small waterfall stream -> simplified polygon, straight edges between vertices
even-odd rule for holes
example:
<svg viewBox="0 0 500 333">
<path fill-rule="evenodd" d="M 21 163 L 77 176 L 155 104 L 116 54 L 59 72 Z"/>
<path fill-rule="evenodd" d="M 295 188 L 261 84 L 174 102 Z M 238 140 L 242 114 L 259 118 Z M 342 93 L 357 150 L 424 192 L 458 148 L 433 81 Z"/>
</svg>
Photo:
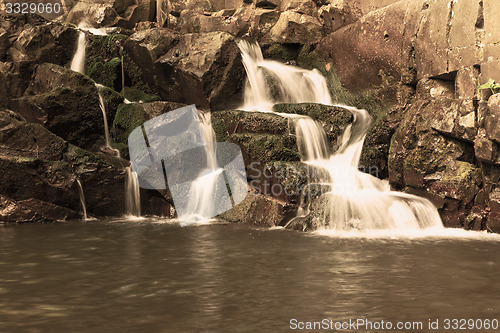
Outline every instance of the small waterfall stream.
<svg viewBox="0 0 500 333">
<path fill-rule="evenodd" d="M 111 149 L 109 129 L 107 118 L 107 114 L 103 95 L 103 88 L 106 88 L 102 85 L 96 83 L 95 85 L 98 91 L 99 100 L 100 104 L 100 108 L 102 112 L 104 124 L 105 136 L 105 145 L 106 147 Z"/>
<path fill-rule="evenodd" d="M 193 181 L 189 190 L 188 198 L 188 202 L 185 213 L 179 217 L 182 226 L 194 223 L 201 223 L 208 222 L 210 217 L 214 216 L 213 212 L 215 208 L 214 200 L 214 196 L 217 191 L 217 186 L 224 170 L 217 165 L 216 156 L 216 139 L 214 130 L 212 125 L 210 112 L 199 113 L 203 135 L 205 142 L 205 149 L 207 160 L 206 169 L 202 171 L 198 177 Z"/>
<path fill-rule="evenodd" d="M 301 103 L 308 102 L 340 107 L 351 113 L 354 118 L 353 123 L 345 129 L 340 148 L 334 153 L 330 155 L 325 133 L 322 127 L 309 117 L 285 114 L 280 115 L 291 118 L 296 128 L 297 144 L 304 163 L 328 172 L 328 179 L 323 180 L 331 190 L 318 199 L 321 204 L 315 206 L 314 216 L 324 228 L 339 231 L 357 230 L 361 231 L 380 230 L 442 228 L 442 223 L 436 208 L 426 199 L 404 193 L 391 191 L 388 182 L 359 171 L 358 167 L 364 141 L 372 120 L 367 111 L 343 105 L 333 105 L 325 79 L 316 69 L 310 71 L 263 59 L 259 46 L 242 40 L 238 43 L 248 78 L 245 89 L 243 110 L 251 111 L 272 112 L 272 106 L 276 103 Z M 271 76 L 279 91 L 279 96 L 273 97 L 265 75 Z"/>
<path fill-rule="evenodd" d="M 77 177 L 76 181 L 78 188 L 81 206 L 82 206 L 83 218 L 83 220 L 88 220 L 85 198 L 84 194 L 83 187 L 79 179 Z"/>
<path fill-rule="evenodd" d="M 137 174 L 133 171 L 131 167 L 126 167 L 126 182 L 125 189 L 126 197 L 125 195 L 126 203 L 126 208 L 125 217 L 140 217 L 141 215 L 140 189 Z"/>
<path fill-rule="evenodd" d="M 84 74 L 85 70 L 85 64 L 86 42 L 86 38 L 85 33 L 82 29 L 79 33 L 79 34 L 76 51 L 71 63 L 71 70 Z M 81 29 L 84 28 L 84 24 L 80 23 L 78 27 Z"/>
</svg>

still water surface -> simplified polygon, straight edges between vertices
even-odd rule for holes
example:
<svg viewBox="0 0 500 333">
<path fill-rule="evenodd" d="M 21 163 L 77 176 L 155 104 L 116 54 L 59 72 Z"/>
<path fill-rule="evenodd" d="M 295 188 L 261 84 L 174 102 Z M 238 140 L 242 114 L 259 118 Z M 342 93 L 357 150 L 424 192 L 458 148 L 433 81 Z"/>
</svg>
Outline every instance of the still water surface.
<svg viewBox="0 0 500 333">
<path fill-rule="evenodd" d="M 0 333 L 33 332 L 145 332 L 290 332 L 290 320 L 309 321 L 328 319 L 339 321 L 361 318 L 377 321 L 422 321 L 426 326 L 429 319 L 457 318 L 500 318 L 500 241 L 496 238 L 463 239 L 457 238 L 390 239 L 342 238 L 283 230 L 261 229 L 242 225 L 216 224 L 181 228 L 178 224 L 148 219 L 140 221 L 92 221 L 41 225 L 0 225 Z M 424 329 L 417 332 L 442 332 Z"/>
</svg>

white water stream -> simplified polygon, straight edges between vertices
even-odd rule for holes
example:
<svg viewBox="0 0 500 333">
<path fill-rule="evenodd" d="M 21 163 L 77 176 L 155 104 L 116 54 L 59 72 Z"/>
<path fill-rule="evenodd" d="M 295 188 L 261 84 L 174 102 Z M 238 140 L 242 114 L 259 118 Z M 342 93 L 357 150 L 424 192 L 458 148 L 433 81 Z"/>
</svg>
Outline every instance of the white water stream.
<svg viewBox="0 0 500 333">
<path fill-rule="evenodd" d="M 339 231 L 396 230 L 418 230 L 428 228 L 442 228 L 442 223 L 436 208 L 426 199 L 404 193 L 391 191 L 388 182 L 359 171 L 358 166 L 364 141 L 372 120 L 367 111 L 343 105 L 333 105 L 325 78 L 315 69 L 310 71 L 264 59 L 259 45 L 239 40 L 238 45 L 241 51 L 243 61 L 248 77 L 244 93 L 245 101 L 241 109 L 251 111 L 272 112 L 273 105 L 277 103 L 317 103 L 344 108 L 353 115 L 354 122 L 346 128 L 342 137 L 342 145 L 335 153 L 330 154 L 326 136 L 320 124 L 306 116 L 279 114 L 291 118 L 296 128 L 297 144 L 304 163 L 327 171 L 329 178 L 325 181 L 331 190 L 320 197 L 321 207 L 316 206 L 314 213 L 309 209 L 304 213 L 311 213 L 316 222 L 326 229 Z M 269 76 L 279 91 L 278 96 L 272 96 L 271 87 L 268 80 Z"/>
</svg>

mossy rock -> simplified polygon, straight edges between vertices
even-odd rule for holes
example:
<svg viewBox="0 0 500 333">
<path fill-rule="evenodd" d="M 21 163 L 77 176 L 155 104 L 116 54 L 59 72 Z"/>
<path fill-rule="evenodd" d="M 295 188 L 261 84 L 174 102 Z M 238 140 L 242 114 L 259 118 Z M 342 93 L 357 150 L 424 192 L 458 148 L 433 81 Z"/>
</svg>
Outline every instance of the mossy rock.
<svg viewBox="0 0 500 333">
<path fill-rule="evenodd" d="M 291 44 L 273 43 L 267 48 L 263 51 L 263 55 L 265 59 L 269 59 L 281 61 L 295 61 L 299 55 L 301 48 L 301 44 Z"/>
<path fill-rule="evenodd" d="M 100 57 L 95 57 L 89 65 L 87 72 L 89 77 L 93 79 L 94 81 L 117 91 L 120 91 L 122 87 L 121 70 L 121 62 L 120 58 L 116 57 L 111 59 L 112 60 L 106 61 Z"/>
<path fill-rule="evenodd" d="M 258 161 L 264 165 L 272 161 L 300 161 L 300 156 L 297 151 L 295 137 L 289 136 L 265 134 L 243 133 L 236 133 L 229 136 L 229 141 L 237 144 L 241 147 L 245 161 L 247 166 L 254 161 Z"/>
<path fill-rule="evenodd" d="M 121 48 L 128 36 L 121 34 L 111 34 L 106 36 L 96 35 L 92 35 L 90 43 L 87 49 L 87 60 L 89 64 L 93 61 L 92 60 L 98 57 L 102 58 L 104 61 L 108 61 L 114 58 L 121 58 Z"/>
<path fill-rule="evenodd" d="M 150 119 L 144 108 L 141 104 L 137 103 L 130 104 L 121 104 L 118 108 L 112 127 L 111 134 L 113 141 L 119 144 L 123 145 L 127 145 L 128 137 L 133 130 L 137 127 L 141 125 L 146 121 Z"/>
<path fill-rule="evenodd" d="M 141 90 L 128 87 L 124 87 L 122 91 L 123 96 L 128 100 L 132 102 L 140 102 L 147 103 L 157 101 L 161 100 L 160 99 L 158 95 L 151 95 Z"/>
<path fill-rule="evenodd" d="M 353 118 L 351 113 L 347 110 L 343 108 L 311 103 L 302 103 L 300 104 L 278 104 L 274 105 L 273 109 L 275 112 L 301 115 L 308 116 L 313 119 L 320 122 L 329 140 L 330 144 L 335 145 L 338 139 L 342 134 L 346 127 L 351 123 Z"/>
<path fill-rule="evenodd" d="M 271 134 L 276 134 L 287 135 L 289 132 L 289 120 L 282 116 L 270 113 L 254 112 L 235 110 L 229 111 L 220 111 L 212 113 L 212 124 L 217 137 L 217 141 L 225 141 L 229 135 L 236 133 L 248 133 Z"/>
<path fill-rule="evenodd" d="M 156 101 L 158 102 L 144 103 L 121 104 L 118 108 L 110 133 L 114 143 L 114 147 L 120 151 L 123 157 L 128 155 L 128 137 L 133 130 L 147 121 L 162 114 L 185 106 L 186 104 L 171 102 Z"/>
</svg>

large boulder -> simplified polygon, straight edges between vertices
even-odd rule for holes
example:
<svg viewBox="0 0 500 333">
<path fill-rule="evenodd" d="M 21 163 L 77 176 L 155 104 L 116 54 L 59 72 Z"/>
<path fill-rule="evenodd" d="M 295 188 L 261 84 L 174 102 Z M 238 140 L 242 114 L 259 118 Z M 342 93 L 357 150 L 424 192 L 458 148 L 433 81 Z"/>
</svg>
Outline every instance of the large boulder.
<svg viewBox="0 0 500 333">
<path fill-rule="evenodd" d="M 32 73 L 37 64 L 48 62 L 60 65 L 66 65 L 72 58 L 74 51 L 78 32 L 74 28 L 55 22 L 49 22 L 39 16 L 33 15 L 20 15 L 12 16 L 0 14 L 0 80 L 6 87 L 1 91 L 10 98 L 15 98 L 21 96 L 29 84 Z M 2 99 L 0 96 L 0 103 Z"/>
<path fill-rule="evenodd" d="M 80 211 L 80 200 L 78 186 L 75 179 L 80 179 L 85 193 L 92 191 L 92 196 L 87 195 L 87 209 L 90 215 L 107 216 L 123 215 L 125 199 L 123 191 L 125 179 L 123 169 L 127 162 L 123 160 L 101 154 L 97 155 L 74 146 L 49 131 L 41 125 L 26 122 L 18 115 L 13 112 L 3 111 L 0 114 L 0 144 L 2 148 L 0 154 L 1 181 L 0 194 L 17 203 L 26 217 L 20 220 L 30 220 L 33 211 L 45 221 L 57 220 L 75 217 L 75 211 Z M 15 203 L 12 207 L 17 207 Z"/>
<path fill-rule="evenodd" d="M 128 156 L 128 137 L 133 130 L 147 121 L 162 114 L 176 109 L 185 106 L 184 104 L 172 102 L 159 102 L 145 103 L 122 104 L 119 106 L 111 128 L 111 137 L 112 137 L 116 147 L 120 150 L 122 156 Z"/>
<path fill-rule="evenodd" d="M 242 36 L 248 31 L 249 27 L 248 21 L 242 18 L 243 11 L 239 11 L 236 13 L 230 13 L 235 11 L 222 10 L 218 12 L 210 13 L 202 13 L 192 10 L 183 10 L 179 18 L 177 25 L 177 29 L 182 33 L 202 33 L 218 31 L 230 33 L 235 36 Z"/>
<path fill-rule="evenodd" d="M 441 0 L 431 2 L 423 0 L 402 0 L 387 6 L 370 12 L 351 24 L 333 32 L 320 43 L 320 49 L 331 57 L 343 83 L 351 90 L 370 88 L 380 85 L 384 79 L 390 79 L 396 83 L 401 80 L 403 84 L 415 85 L 419 80 L 426 78 L 438 78 L 454 81 L 457 77 L 460 81 L 456 88 L 459 98 L 472 98 L 472 89 L 468 89 L 467 94 L 462 94 L 463 83 L 467 87 L 473 87 L 480 71 L 479 83 L 484 83 L 490 78 L 500 80 L 498 46 L 499 33 L 498 25 L 493 17 L 499 13 L 499 9 L 490 2 L 467 1 L 453 2 Z M 325 9 L 323 19 L 328 15 L 333 11 Z M 476 75 L 469 75 L 463 71 L 476 72 Z M 468 76 L 465 81 L 463 75 Z"/>
<path fill-rule="evenodd" d="M 319 44 L 318 49 L 333 60 L 333 64 L 342 82 L 348 89 L 357 91 L 382 85 L 384 77 L 392 77 L 398 80 L 401 76 L 401 68 L 402 62 L 401 57 L 402 33 L 405 29 L 405 21 L 406 1 L 402 1 L 370 13 L 354 23 L 337 30 L 325 37 Z"/>
<path fill-rule="evenodd" d="M 236 106 L 241 103 L 241 93 L 245 74 L 238 49 L 231 34 L 224 32 L 197 33 L 187 34 L 176 37 L 175 33 L 169 33 L 162 30 L 161 35 L 168 36 L 155 39 L 148 39 L 149 31 L 143 31 L 132 36 L 124 45 L 126 75 L 131 79 L 132 85 L 141 86 L 150 93 L 159 95 L 161 99 L 189 104 L 195 104 L 200 108 L 226 109 L 230 106 Z M 171 40 L 169 50 L 159 49 L 165 45 L 165 39 Z M 175 37 L 170 38 L 170 34 Z M 162 53 L 161 57 L 157 58 Z"/>
<path fill-rule="evenodd" d="M 278 104 L 274 105 L 273 110 L 280 113 L 294 114 L 308 116 L 314 120 L 319 122 L 323 128 L 323 129 L 326 134 L 331 146 L 333 149 L 338 148 L 338 141 L 347 126 L 352 123 L 353 116 L 348 110 L 338 107 L 329 106 L 320 104 L 302 103 L 300 104 Z"/>
<path fill-rule="evenodd" d="M 489 114 L 485 118 L 484 122 L 486 133 L 489 139 L 494 141 L 498 144 L 500 144 L 500 94 L 495 94 L 489 98 L 488 103 Z"/>
<path fill-rule="evenodd" d="M 289 10 L 282 13 L 274 26 L 270 30 L 268 34 L 264 38 L 274 42 L 283 43 L 303 43 L 307 42 L 311 43 L 320 40 L 323 36 L 323 26 L 317 18 L 306 14 L 302 14 L 296 11 Z"/>
<path fill-rule="evenodd" d="M 39 123 L 71 143 L 84 148 L 95 148 L 103 143 L 104 125 L 98 90 L 95 85 L 88 77 L 56 65 L 46 63 L 37 67 L 30 85 L 26 91 L 26 95 L 11 102 L 13 109 L 24 117 L 27 121 Z M 120 95 L 109 89 L 103 89 L 106 110 L 108 115 L 108 122 L 112 123 L 117 106 L 123 99 Z"/>
<path fill-rule="evenodd" d="M 230 210 L 220 215 L 221 218 L 231 222 L 236 222 L 270 227 L 275 226 L 283 226 L 296 215 L 296 206 L 258 193 L 250 192 L 242 202 Z"/>
</svg>

